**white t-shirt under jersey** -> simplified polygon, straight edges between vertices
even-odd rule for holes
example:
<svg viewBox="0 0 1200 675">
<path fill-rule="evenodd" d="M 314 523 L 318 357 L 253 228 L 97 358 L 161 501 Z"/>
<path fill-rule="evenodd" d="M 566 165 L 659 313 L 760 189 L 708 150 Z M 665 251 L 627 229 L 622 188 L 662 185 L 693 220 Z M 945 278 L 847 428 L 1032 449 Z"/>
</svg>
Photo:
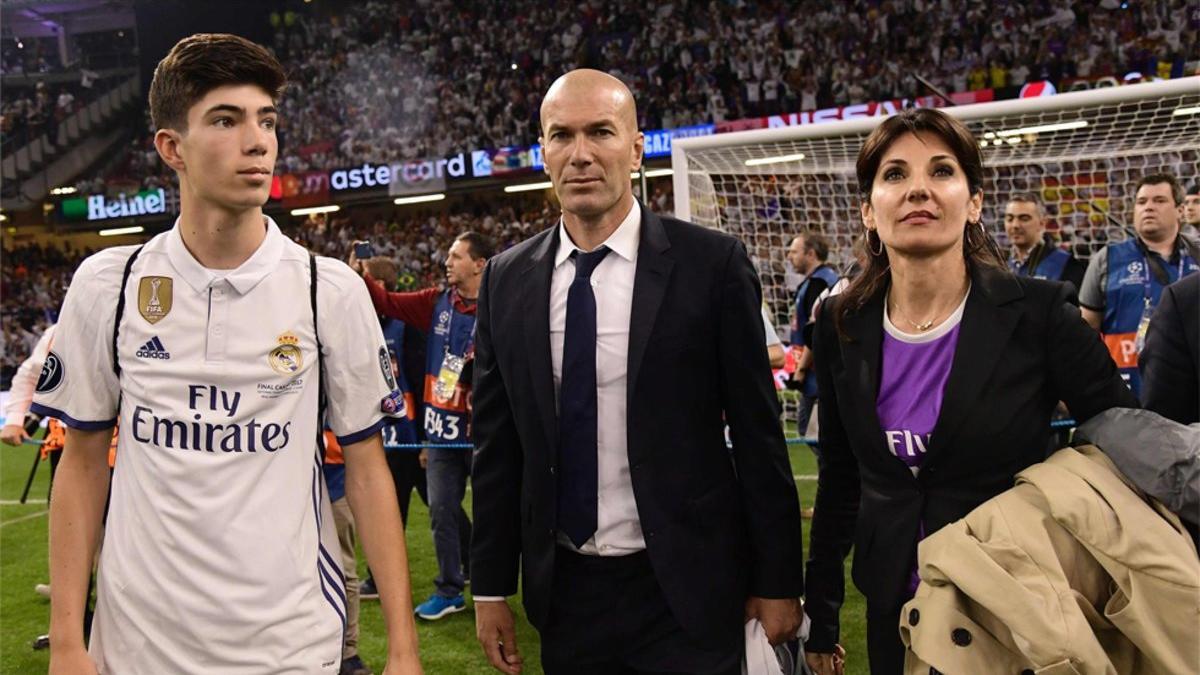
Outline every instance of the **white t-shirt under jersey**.
<svg viewBox="0 0 1200 675">
<path fill-rule="evenodd" d="M 336 674 L 340 664 L 345 601 L 338 546 L 325 544 L 331 526 L 317 448 L 318 364 L 311 304 L 309 254 L 266 219 L 267 236 L 257 251 L 236 270 L 207 270 L 187 251 L 177 227 L 148 241 L 134 263 L 124 293 L 126 302 L 119 332 L 120 379 L 112 371 L 112 328 L 122 273 L 134 247 L 109 248 L 87 259 L 78 269 L 63 305 L 56 339 L 39 384 L 33 408 L 78 429 L 104 429 L 120 420 L 118 451 L 98 580 L 98 602 L 89 651 L 103 674 Z M 376 434 L 384 421 L 379 408 L 393 381 L 380 327 L 362 281 L 342 262 L 318 257 L 318 309 L 326 369 L 323 383 L 329 399 L 328 424 L 344 445 Z"/>
</svg>

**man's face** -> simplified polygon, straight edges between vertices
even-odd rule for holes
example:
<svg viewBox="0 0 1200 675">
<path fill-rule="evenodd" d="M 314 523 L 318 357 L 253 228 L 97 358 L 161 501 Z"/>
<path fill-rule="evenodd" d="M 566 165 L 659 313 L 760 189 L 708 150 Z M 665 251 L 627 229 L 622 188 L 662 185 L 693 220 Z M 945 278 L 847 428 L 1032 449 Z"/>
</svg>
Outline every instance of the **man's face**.
<svg viewBox="0 0 1200 675">
<path fill-rule="evenodd" d="M 1194 226 L 1200 227 L 1200 194 L 1185 196 L 1184 205 L 1184 221 Z"/>
<path fill-rule="evenodd" d="M 180 181 L 186 181 L 193 195 L 201 200 L 225 209 L 238 211 L 262 206 L 268 200 L 278 147 L 276 134 L 277 112 L 272 98 L 258 86 L 246 84 L 222 86 L 209 92 L 189 109 L 186 132 L 167 131 L 178 136 L 178 151 L 183 164 Z"/>
<path fill-rule="evenodd" d="M 1035 203 L 1023 201 L 1009 201 L 1005 209 L 1004 220 L 1005 230 L 1012 245 L 1021 250 L 1026 251 L 1041 242 L 1044 230 L 1044 223 Z"/>
<path fill-rule="evenodd" d="M 1156 243 L 1174 240 L 1178 232 L 1181 209 L 1175 204 L 1171 186 L 1166 183 L 1142 185 L 1135 194 L 1134 213 L 1135 228 L 1139 237 L 1148 242 Z"/>
<path fill-rule="evenodd" d="M 798 236 L 793 239 L 787 252 L 787 259 L 797 273 L 803 275 L 809 274 L 812 270 L 812 260 L 815 256 L 809 255 L 804 236 Z"/>
<path fill-rule="evenodd" d="M 617 207 L 631 190 L 631 173 L 641 166 L 644 139 L 624 106 L 633 104 L 625 98 L 617 95 L 611 88 L 603 87 L 587 90 L 574 87 L 559 92 L 545 103 L 542 110 L 542 143 L 545 166 L 564 211 L 586 218 L 597 218 Z"/>
<path fill-rule="evenodd" d="M 462 240 L 456 240 L 450 247 L 445 264 L 446 270 L 446 277 L 448 285 L 455 287 L 480 274 L 485 263 L 482 259 L 475 259 L 471 257 L 469 244 Z"/>
</svg>

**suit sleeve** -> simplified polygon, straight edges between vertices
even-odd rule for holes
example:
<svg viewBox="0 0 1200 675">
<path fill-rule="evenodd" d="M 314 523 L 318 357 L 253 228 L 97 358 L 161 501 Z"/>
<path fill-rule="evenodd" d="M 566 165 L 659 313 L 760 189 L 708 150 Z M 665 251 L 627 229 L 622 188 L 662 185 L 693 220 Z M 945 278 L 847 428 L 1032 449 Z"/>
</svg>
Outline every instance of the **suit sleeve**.
<svg viewBox="0 0 1200 675">
<path fill-rule="evenodd" d="M 1138 358 L 1142 376 L 1142 402 L 1146 408 L 1173 420 L 1188 423 L 1195 420 L 1200 406 L 1197 389 L 1198 384 L 1195 380 L 1196 367 L 1193 355 L 1188 353 L 1183 318 L 1175 292 L 1176 286 L 1168 286 L 1164 291 L 1150 323 L 1144 348 Z"/>
<path fill-rule="evenodd" d="M 1073 288 L 1060 284 L 1050 306 L 1049 333 L 1047 337 L 1050 378 L 1059 399 L 1064 402 L 1075 419 L 1081 424 L 1097 414 L 1113 407 L 1140 408 L 1137 400 L 1122 379 L 1115 364 L 1097 333 L 1082 318 L 1079 308 L 1075 305 Z"/>
<path fill-rule="evenodd" d="M 495 354 L 491 318 L 494 276 L 493 265 L 489 263 L 484 272 L 477 305 L 474 366 L 472 435 L 474 450 L 472 469 L 473 509 L 473 528 L 471 546 L 471 577 L 473 594 L 484 596 L 512 596 L 517 592 L 522 540 L 520 510 L 523 455 L 505 382 Z"/>
<path fill-rule="evenodd" d="M 857 461 L 850 447 L 831 371 L 831 364 L 838 350 L 838 337 L 833 325 L 833 315 L 839 299 L 833 298 L 822 304 L 814 333 L 814 361 L 820 395 L 818 410 L 819 424 L 818 484 L 811 530 L 805 599 L 805 610 L 813 623 L 805 649 L 815 653 L 831 653 L 839 639 L 839 612 L 844 600 L 844 561 L 850 550 L 855 530 L 861 488 Z"/>
<path fill-rule="evenodd" d="M 799 598 L 803 589 L 803 567 L 797 562 L 803 559 L 801 524 L 798 498 L 780 422 L 780 409 L 764 344 L 765 340 L 761 315 L 761 294 L 756 274 L 741 242 L 732 246 L 725 264 L 719 311 L 719 356 L 723 404 L 732 439 L 733 451 L 745 510 L 751 551 L 750 595 L 769 598 Z"/>
</svg>

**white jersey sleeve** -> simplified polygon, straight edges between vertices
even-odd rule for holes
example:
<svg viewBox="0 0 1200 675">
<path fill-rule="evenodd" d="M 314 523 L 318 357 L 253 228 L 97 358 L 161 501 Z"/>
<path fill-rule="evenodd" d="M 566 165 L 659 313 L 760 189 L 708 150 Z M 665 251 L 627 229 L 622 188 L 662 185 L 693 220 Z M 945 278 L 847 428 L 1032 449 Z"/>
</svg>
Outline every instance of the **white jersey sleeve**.
<svg viewBox="0 0 1200 675">
<path fill-rule="evenodd" d="M 361 441 L 380 431 L 388 416 L 404 413 L 403 402 L 391 370 L 390 358 L 378 319 L 365 286 L 359 277 L 342 262 L 318 256 L 318 324 L 325 362 L 323 379 L 327 400 L 327 422 L 340 444 L 345 445 Z"/>
<path fill-rule="evenodd" d="M 776 330 L 772 323 L 765 304 L 761 307 L 761 313 L 763 322 L 766 341 L 766 346 L 778 345 L 782 344 L 782 340 L 780 339 Z"/>
<path fill-rule="evenodd" d="M 38 380 L 31 410 L 41 415 L 57 418 L 72 429 L 97 430 L 112 428 L 117 422 L 120 385 L 112 366 L 112 330 L 124 266 L 134 247 L 114 247 L 87 258 L 76 272 L 66 295 L 55 331 L 55 337 Z"/>
<path fill-rule="evenodd" d="M 42 334 L 29 357 L 24 360 L 12 379 L 9 395 L 5 409 L 5 425 L 23 425 L 25 416 L 30 409 L 36 385 L 48 353 L 54 332 L 54 325 L 50 325 Z"/>
</svg>

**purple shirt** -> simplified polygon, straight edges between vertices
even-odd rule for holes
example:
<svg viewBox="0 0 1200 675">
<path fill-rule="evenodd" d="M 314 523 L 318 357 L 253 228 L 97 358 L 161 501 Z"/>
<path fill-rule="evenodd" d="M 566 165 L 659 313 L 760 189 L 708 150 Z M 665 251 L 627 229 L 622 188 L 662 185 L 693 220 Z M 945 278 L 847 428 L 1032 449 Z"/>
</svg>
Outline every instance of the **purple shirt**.
<svg viewBox="0 0 1200 675">
<path fill-rule="evenodd" d="M 884 312 L 880 386 L 876 404 L 879 421 L 889 450 L 916 476 L 929 448 L 931 436 L 941 410 L 945 388 L 953 362 L 966 298 L 950 317 L 935 329 L 923 334 L 909 334 L 901 332 Z M 908 589 L 910 598 L 919 583 L 915 555 Z M 925 537 L 923 523 L 917 539 Z"/>
</svg>

